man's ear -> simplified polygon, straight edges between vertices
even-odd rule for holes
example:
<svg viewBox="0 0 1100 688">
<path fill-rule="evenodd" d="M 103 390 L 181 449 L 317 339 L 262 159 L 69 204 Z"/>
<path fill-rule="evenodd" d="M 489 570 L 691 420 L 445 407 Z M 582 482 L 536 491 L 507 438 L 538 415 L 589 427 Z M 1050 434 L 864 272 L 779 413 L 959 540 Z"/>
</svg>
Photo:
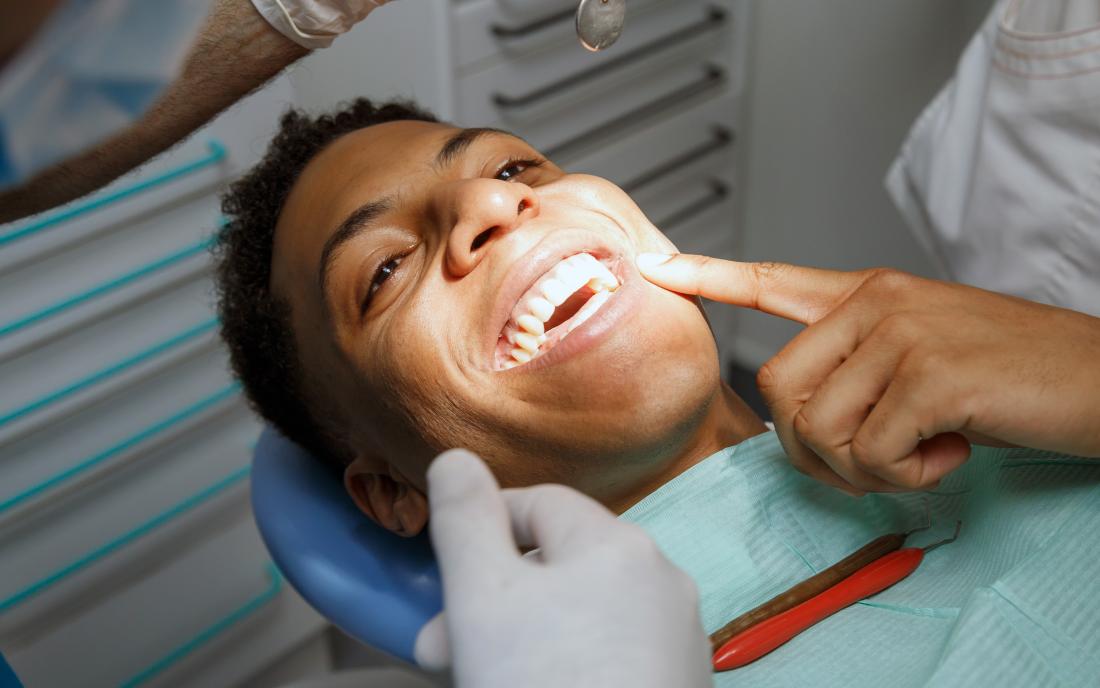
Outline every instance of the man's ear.
<svg viewBox="0 0 1100 688">
<path fill-rule="evenodd" d="M 404 537 L 413 537 L 422 531 L 428 519 L 428 501 L 425 495 L 391 464 L 365 458 L 357 458 L 345 469 L 344 478 L 345 488 L 362 512 L 382 527 Z"/>
</svg>

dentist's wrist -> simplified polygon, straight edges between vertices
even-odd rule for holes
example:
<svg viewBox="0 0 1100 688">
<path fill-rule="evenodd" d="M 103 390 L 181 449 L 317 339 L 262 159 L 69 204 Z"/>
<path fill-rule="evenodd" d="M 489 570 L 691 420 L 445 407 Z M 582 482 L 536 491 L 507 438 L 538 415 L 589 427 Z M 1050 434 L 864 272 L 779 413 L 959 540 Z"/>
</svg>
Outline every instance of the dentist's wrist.
<svg viewBox="0 0 1100 688">
<path fill-rule="evenodd" d="M 291 41 L 307 49 L 312 50 L 329 47 L 336 37 L 348 31 L 375 9 L 389 0 L 345 0 L 341 3 L 330 0 L 250 0 L 256 9 L 270 25 Z"/>
</svg>

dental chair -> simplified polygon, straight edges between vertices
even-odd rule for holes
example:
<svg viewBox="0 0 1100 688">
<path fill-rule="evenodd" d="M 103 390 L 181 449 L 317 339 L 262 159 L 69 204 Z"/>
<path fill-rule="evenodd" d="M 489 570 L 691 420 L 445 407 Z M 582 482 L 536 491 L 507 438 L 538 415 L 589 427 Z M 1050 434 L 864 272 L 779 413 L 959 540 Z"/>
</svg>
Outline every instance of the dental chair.
<svg viewBox="0 0 1100 688">
<path fill-rule="evenodd" d="M 438 569 L 426 533 L 411 539 L 401 538 L 380 528 L 362 514 L 347 495 L 339 476 L 269 427 L 262 434 L 253 455 L 251 505 L 259 531 L 279 570 L 309 604 L 336 626 L 355 639 L 414 664 L 413 652 L 418 631 L 442 608 L 442 593 Z"/>
</svg>

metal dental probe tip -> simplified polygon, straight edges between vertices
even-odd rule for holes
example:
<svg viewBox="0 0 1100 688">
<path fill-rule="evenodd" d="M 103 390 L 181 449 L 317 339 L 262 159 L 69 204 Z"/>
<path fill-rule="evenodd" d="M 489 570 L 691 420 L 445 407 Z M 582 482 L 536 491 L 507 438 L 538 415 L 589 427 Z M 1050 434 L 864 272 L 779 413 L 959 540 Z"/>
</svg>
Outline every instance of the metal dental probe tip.
<svg viewBox="0 0 1100 688">
<path fill-rule="evenodd" d="M 625 0 L 581 0 L 576 13 L 576 31 L 581 44 L 590 51 L 601 51 L 613 45 L 621 35 L 625 20 L 626 9 Z"/>
</svg>

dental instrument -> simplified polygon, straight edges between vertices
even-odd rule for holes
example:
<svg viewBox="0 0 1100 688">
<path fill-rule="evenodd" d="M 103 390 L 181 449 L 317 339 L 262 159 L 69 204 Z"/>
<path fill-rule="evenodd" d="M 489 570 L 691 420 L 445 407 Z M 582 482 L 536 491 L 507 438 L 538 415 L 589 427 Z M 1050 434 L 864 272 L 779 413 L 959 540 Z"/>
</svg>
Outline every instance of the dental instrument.
<svg viewBox="0 0 1100 688">
<path fill-rule="evenodd" d="M 624 25 L 626 9 L 625 0 L 580 0 L 576 14 L 576 31 L 581 44 L 589 50 L 595 52 L 603 50 L 614 44 L 621 34 Z"/>
<path fill-rule="evenodd" d="M 891 587 L 905 578 L 918 568 L 925 554 L 940 546 L 954 542 L 962 526 L 959 520 L 951 537 L 921 548 L 897 549 L 912 532 L 882 536 L 833 566 L 803 582 L 735 620 L 711 636 L 712 644 L 721 643 L 712 656 L 713 671 L 719 672 L 740 668 L 770 653 L 816 623 L 857 602 Z M 822 582 L 839 578 L 840 580 L 822 589 Z M 716 641 L 716 637 L 729 639 Z"/>
</svg>

